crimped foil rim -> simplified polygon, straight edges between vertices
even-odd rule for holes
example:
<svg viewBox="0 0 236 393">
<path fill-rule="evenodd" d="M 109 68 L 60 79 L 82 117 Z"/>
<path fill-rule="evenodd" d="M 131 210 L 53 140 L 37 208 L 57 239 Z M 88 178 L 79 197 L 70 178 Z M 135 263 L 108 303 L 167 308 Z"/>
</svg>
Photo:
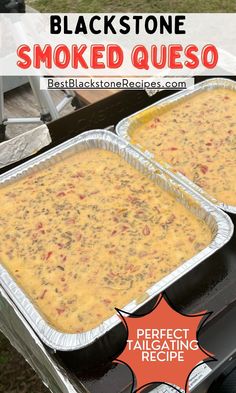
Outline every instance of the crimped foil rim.
<svg viewBox="0 0 236 393">
<path fill-rule="evenodd" d="M 211 89 L 215 87 L 222 87 L 231 89 L 236 91 L 236 82 L 232 80 L 225 78 L 211 78 L 213 79 L 208 79 L 197 84 L 192 88 L 176 93 L 168 97 L 166 97 L 147 107 L 121 120 L 116 126 L 116 131 L 117 135 L 130 142 L 129 127 L 133 120 L 136 115 L 144 113 L 145 111 L 155 107 L 161 107 L 167 105 L 165 104 L 173 103 L 186 97 L 193 95 L 202 90 Z M 167 168 L 173 173 L 176 179 L 178 178 L 182 183 L 186 183 L 188 185 L 193 189 L 202 194 L 202 196 L 213 202 L 216 206 L 225 211 L 232 214 L 236 214 L 236 206 L 232 206 L 225 203 L 219 201 L 214 198 L 209 194 L 202 188 L 197 185 L 187 177 L 178 172 L 173 172 L 171 165 L 166 163 L 164 164 L 162 163 L 164 169 Z M 145 154 L 152 159 L 153 163 L 156 163 L 151 152 L 145 151 Z"/>
<path fill-rule="evenodd" d="M 136 168 L 147 174 L 153 179 L 157 178 L 171 189 L 178 190 L 179 195 L 183 198 L 189 195 L 200 205 L 209 222 L 214 220 L 214 225 L 216 229 L 215 237 L 209 246 L 181 265 L 171 273 L 155 284 L 145 292 L 148 296 L 143 302 L 138 304 L 134 301 L 122 309 L 126 311 L 132 313 L 181 277 L 211 255 L 228 242 L 233 233 L 233 225 L 229 216 L 187 186 L 182 184 L 171 175 L 167 176 L 159 165 L 157 174 L 157 165 L 152 163 L 145 155 L 140 153 L 137 149 L 133 148 L 130 144 L 109 131 L 99 130 L 92 130 L 84 133 L 19 166 L 0 176 L 0 184 L 13 181 L 31 170 L 37 170 L 38 165 L 43 166 L 62 153 L 74 148 L 82 146 L 95 147 L 100 143 L 106 148 L 112 151 L 118 150 L 124 159 L 126 154 L 131 158 L 128 162 L 132 163 L 137 162 Z M 48 346 L 56 350 L 65 351 L 71 351 L 81 349 L 91 344 L 121 322 L 116 314 L 95 328 L 87 332 L 74 334 L 62 333 L 51 327 L 43 318 L 28 298 L 11 277 L 4 267 L 0 264 L 0 283 L 43 342 Z"/>
</svg>

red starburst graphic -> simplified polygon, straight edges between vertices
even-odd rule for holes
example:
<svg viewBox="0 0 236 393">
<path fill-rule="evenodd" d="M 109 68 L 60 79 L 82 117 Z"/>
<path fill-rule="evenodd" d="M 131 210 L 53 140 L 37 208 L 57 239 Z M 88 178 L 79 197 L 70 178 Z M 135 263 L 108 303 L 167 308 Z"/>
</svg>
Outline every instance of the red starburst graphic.
<svg viewBox="0 0 236 393">
<path fill-rule="evenodd" d="M 136 388 L 133 382 L 132 392 L 140 392 L 148 385 L 159 382 L 168 384 L 172 386 L 176 385 L 185 392 L 189 392 L 188 381 L 189 376 L 195 367 L 208 358 L 213 359 L 211 354 L 208 353 L 199 346 L 197 335 L 202 323 L 210 313 L 202 312 L 201 314 L 189 315 L 183 315 L 174 310 L 165 299 L 164 295 L 161 295 L 158 300 L 153 310 L 148 314 L 141 316 L 128 316 L 124 317 L 121 310 L 117 310 L 123 323 L 125 324 L 128 334 L 126 347 L 116 361 L 126 364 L 131 370 L 136 379 Z"/>
</svg>

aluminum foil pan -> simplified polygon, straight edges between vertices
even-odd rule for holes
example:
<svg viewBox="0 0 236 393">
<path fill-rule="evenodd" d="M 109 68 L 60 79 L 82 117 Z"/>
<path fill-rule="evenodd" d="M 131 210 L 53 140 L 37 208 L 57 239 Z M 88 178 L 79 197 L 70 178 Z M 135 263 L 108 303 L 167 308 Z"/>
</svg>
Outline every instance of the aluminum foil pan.
<svg viewBox="0 0 236 393">
<path fill-rule="evenodd" d="M 158 185 L 171 193 L 182 203 L 197 216 L 205 221 L 212 231 L 213 237 L 211 244 L 192 258 L 184 263 L 171 273 L 162 279 L 145 292 L 142 302 L 138 303 L 134 300 L 123 309 L 130 313 L 134 312 L 162 291 L 219 249 L 229 240 L 233 232 L 233 225 L 231 219 L 222 211 L 193 191 L 189 191 L 188 188 L 181 185 L 174 179 L 172 175 L 168 176 L 163 172 L 161 166 L 157 171 L 157 166 L 137 150 L 111 132 L 100 130 L 95 130 L 86 132 L 60 145 L 6 173 L 0 177 L 0 184 L 4 184 L 15 181 L 20 178 L 34 172 L 60 161 L 72 154 L 95 147 L 108 150 L 115 152 L 124 158 L 127 162 L 152 179 Z M 88 332 L 73 334 L 68 334 L 60 332 L 51 327 L 43 318 L 29 299 L 18 286 L 3 266 L 0 265 L 0 283 L 4 288 L 19 309 L 45 344 L 54 349 L 62 351 L 69 351 L 81 349 L 88 346 L 98 339 L 102 337 L 114 327 L 121 323 L 119 318 L 116 314 L 95 328 Z"/>
<path fill-rule="evenodd" d="M 45 347 L 33 330 L 19 311 L 15 306 L 1 286 L 0 287 L 0 331 L 7 337 L 10 342 L 38 374 L 43 381 L 45 385 L 49 388 L 52 393 L 88 393 L 86 389 L 76 381 L 74 379 L 70 373 L 61 366 L 54 356 L 53 351 Z"/>
<path fill-rule="evenodd" d="M 155 108 L 160 109 L 171 103 L 176 103 L 180 102 L 185 99 L 206 90 L 211 90 L 217 88 L 224 88 L 234 90 L 236 91 L 236 82 L 225 78 L 212 78 L 197 84 L 193 88 L 181 91 L 163 99 L 149 106 L 142 110 L 135 113 L 119 122 L 116 127 L 116 133 L 121 137 L 126 140 L 130 142 L 130 138 L 129 133 L 131 125 L 133 129 L 136 123 L 138 125 L 142 116 L 146 115 L 148 111 L 155 111 Z M 231 206 L 224 203 L 218 201 L 197 185 L 188 178 L 180 173 L 175 171 L 168 163 L 161 162 L 162 167 L 168 171 L 169 169 L 174 175 L 176 180 L 181 181 L 179 183 L 189 185 L 193 189 L 200 193 L 204 197 L 225 211 L 236 215 L 236 206 Z M 148 151 L 143 152 L 155 163 L 154 155 Z M 140 145 L 135 147 L 142 149 Z"/>
</svg>

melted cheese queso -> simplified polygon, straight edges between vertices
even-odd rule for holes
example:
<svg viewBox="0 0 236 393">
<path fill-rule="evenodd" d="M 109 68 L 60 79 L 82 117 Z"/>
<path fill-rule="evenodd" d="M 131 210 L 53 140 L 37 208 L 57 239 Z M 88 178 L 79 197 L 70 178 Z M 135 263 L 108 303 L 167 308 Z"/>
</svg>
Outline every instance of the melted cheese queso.
<svg viewBox="0 0 236 393">
<path fill-rule="evenodd" d="M 153 153 L 157 161 L 169 163 L 174 170 L 180 172 L 221 202 L 227 205 L 236 206 L 236 92 L 228 89 L 218 88 L 199 93 L 176 104 L 168 105 L 162 110 L 155 109 L 155 113 L 148 118 L 148 111 L 138 127 L 131 129 L 130 134 L 132 143 L 141 147 Z"/>
<path fill-rule="evenodd" d="M 47 321 L 59 331 L 71 333 L 86 331 L 96 327 L 115 313 L 114 307 L 122 308 L 131 301 L 140 297 L 151 286 L 208 245 L 211 241 L 212 235 L 207 225 L 198 219 L 173 197 L 131 166 L 122 158 L 114 153 L 100 149 L 93 149 L 78 153 L 36 173 L 23 177 L 16 182 L 5 186 L 0 189 L 1 208 L 0 213 L 0 255 L 1 261 Z"/>
</svg>

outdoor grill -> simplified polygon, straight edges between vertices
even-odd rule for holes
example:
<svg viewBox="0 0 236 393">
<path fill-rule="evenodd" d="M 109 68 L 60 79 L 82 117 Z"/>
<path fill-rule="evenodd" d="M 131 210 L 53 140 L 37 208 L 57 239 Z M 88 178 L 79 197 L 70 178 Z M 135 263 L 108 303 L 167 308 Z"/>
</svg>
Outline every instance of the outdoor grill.
<svg viewBox="0 0 236 393">
<path fill-rule="evenodd" d="M 217 361 L 211 361 L 196 372 L 191 380 L 191 392 L 198 393 L 207 393 L 236 392 L 236 340 L 235 336 L 236 326 L 236 234 L 234 234 L 228 244 L 186 274 L 167 288 L 166 293 L 170 300 L 180 312 L 193 314 L 206 309 L 213 313 L 201 330 L 199 337 L 200 343 L 207 351 L 213 353 Z M 124 365 L 112 363 L 110 358 L 112 354 L 102 354 L 93 350 L 81 353 L 79 358 L 71 352 L 54 351 L 42 343 L 32 328 L 1 287 L 0 308 L 1 312 L 0 329 L 37 372 L 48 387 L 55 393 L 130 393 L 132 382 L 132 376 L 130 370 Z M 143 91 L 123 91 L 101 101 L 78 110 L 62 118 L 52 122 L 48 125 L 53 143 L 42 150 L 45 151 L 62 143 L 88 130 L 109 128 L 114 131 L 114 126 L 124 118 L 173 93 L 165 89 L 150 97 Z M 144 392 L 161 393 L 171 393 L 171 389 L 164 385 L 157 384 L 147 388 Z M 18 166 L 20 162 L 0 170 L 0 174 Z M 157 298 L 156 297 L 147 304 L 145 309 L 151 309 Z M 121 336 L 120 351 L 125 342 L 125 336 Z M 196 82 L 203 81 L 206 77 L 197 77 Z M 232 222 L 236 224 L 235 215 L 231 214 Z"/>
</svg>

